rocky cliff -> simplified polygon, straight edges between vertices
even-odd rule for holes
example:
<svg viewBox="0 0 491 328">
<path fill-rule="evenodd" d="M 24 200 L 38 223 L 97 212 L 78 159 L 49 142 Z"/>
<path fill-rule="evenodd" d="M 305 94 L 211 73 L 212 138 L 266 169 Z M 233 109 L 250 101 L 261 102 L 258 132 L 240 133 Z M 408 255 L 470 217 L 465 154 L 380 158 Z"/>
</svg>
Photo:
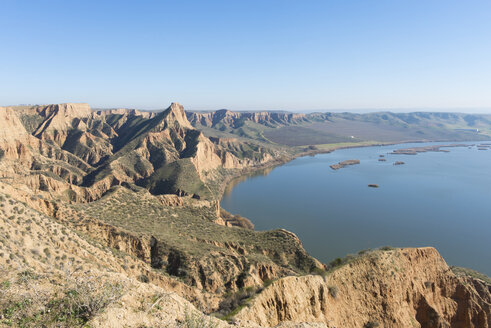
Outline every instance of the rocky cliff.
<svg viewBox="0 0 491 328">
<path fill-rule="evenodd" d="M 236 140 L 234 144 L 214 142 L 192 127 L 182 106 L 174 102 L 166 111 L 154 113 L 123 109 L 93 112 L 87 104 L 68 104 L 22 107 L 0 108 L 0 151 L 4 171 L 15 172 L 22 184 L 32 187 L 36 192 L 47 188 L 66 200 L 89 201 L 99 198 L 112 186 L 128 183 L 144 186 L 156 194 L 173 193 L 214 199 L 219 197 L 219 191 L 207 184 L 220 185 L 227 174 L 235 175 L 242 169 L 264 164 L 273 159 L 274 151 Z"/>
<path fill-rule="evenodd" d="M 309 120 L 305 114 L 301 114 L 282 112 L 235 112 L 224 109 L 212 112 L 188 112 L 187 116 L 191 124 L 215 128 L 217 127 L 224 128 L 231 128 L 236 129 L 242 126 L 247 121 L 272 126 L 295 124 L 305 122 L 309 122 Z"/>
<path fill-rule="evenodd" d="M 489 327 L 491 316 L 491 285 L 479 280 L 456 276 L 434 248 L 417 248 L 370 252 L 324 276 L 287 277 L 276 281 L 254 298 L 249 305 L 239 312 L 236 318 L 267 326 L 273 326 L 283 321 L 308 322 L 319 322 L 331 327 L 417 327 L 428 328 L 432 327 L 481 328 Z"/>
<path fill-rule="evenodd" d="M 141 327 L 142 323 L 151 326 L 179 327 L 192 325 L 233 327 L 357 327 L 488 327 L 490 318 L 490 285 L 483 281 L 454 274 L 433 248 L 405 249 L 369 252 L 327 272 L 326 266 L 307 254 L 298 238 L 287 230 L 255 231 L 248 220 L 221 210 L 218 201 L 224 182 L 245 172 L 286 160 L 305 150 L 288 148 L 250 137 L 263 131 L 258 125 L 271 128 L 308 123 L 330 117 L 323 114 L 243 113 L 220 111 L 213 113 L 186 113 L 181 105 L 175 103 L 160 113 L 120 109 L 93 112 L 86 103 L 0 108 L 0 323 L 12 326 L 80 325 Z M 208 316 L 212 312 L 226 319 L 236 318 L 232 325 Z M 194 126 L 216 130 L 216 136 L 208 136 Z"/>
<path fill-rule="evenodd" d="M 218 296 L 227 291 L 235 291 L 244 287 L 261 285 L 266 280 L 307 271 L 324 266 L 308 255 L 297 238 L 282 232 L 261 233 L 252 231 L 250 222 L 239 216 L 229 215 L 223 218 L 217 199 L 220 195 L 220 185 L 230 176 L 235 176 L 245 169 L 261 165 L 274 160 L 275 151 L 251 142 L 210 139 L 191 126 L 181 105 L 174 103 L 167 109 L 156 114 L 129 110 L 92 111 L 86 104 L 67 104 L 0 109 L 0 149 L 1 185 L 9 195 L 58 221 L 73 230 L 85 234 L 111 248 L 132 256 L 148 266 L 146 277 L 159 286 L 168 280 L 168 275 L 180 280 L 191 290 L 206 291 L 210 293 L 206 304 L 196 296 L 187 298 L 210 310 L 218 310 Z"/>
</svg>

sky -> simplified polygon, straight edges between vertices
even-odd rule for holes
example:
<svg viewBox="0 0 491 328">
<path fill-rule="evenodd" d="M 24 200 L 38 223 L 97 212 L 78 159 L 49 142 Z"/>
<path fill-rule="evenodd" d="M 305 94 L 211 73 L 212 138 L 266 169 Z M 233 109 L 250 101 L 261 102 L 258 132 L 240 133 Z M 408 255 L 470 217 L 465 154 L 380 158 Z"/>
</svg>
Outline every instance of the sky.
<svg viewBox="0 0 491 328">
<path fill-rule="evenodd" d="M 92 107 L 122 107 L 152 109 L 165 108 L 172 102 L 178 102 L 191 110 L 208 110 L 226 108 L 234 110 L 346 110 L 361 111 L 384 110 L 402 111 L 417 110 L 438 110 L 472 112 L 491 112 L 491 1 L 457 0 L 315 0 L 132 1 L 96 1 L 0 0 L 0 105 L 88 102 Z"/>
</svg>

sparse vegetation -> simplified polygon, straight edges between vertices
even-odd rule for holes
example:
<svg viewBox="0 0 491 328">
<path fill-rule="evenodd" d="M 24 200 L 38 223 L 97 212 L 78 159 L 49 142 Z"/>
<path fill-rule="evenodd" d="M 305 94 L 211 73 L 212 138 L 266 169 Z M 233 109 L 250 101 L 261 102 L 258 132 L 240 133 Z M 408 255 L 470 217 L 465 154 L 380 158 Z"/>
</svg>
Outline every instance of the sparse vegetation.
<svg viewBox="0 0 491 328">
<path fill-rule="evenodd" d="M 233 226 L 236 226 L 252 230 L 254 230 L 254 225 L 250 220 L 239 215 L 233 215 L 228 212 L 222 208 L 220 210 L 220 215 L 225 221 Z"/>
<path fill-rule="evenodd" d="M 458 276 L 467 276 L 475 279 L 479 279 L 485 281 L 486 283 L 491 285 L 491 277 L 477 271 L 467 268 L 459 267 L 455 266 L 451 266 L 451 270 Z"/>
<path fill-rule="evenodd" d="M 145 283 L 149 283 L 149 279 L 147 275 L 141 274 L 143 275 L 139 275 L 138 278 L 139 281 Z"/>
<path fill-rule="evenodd" d="M 396 250 L 398 248 L 396 248 L 389 246 L 383 246 L 378 249 L 370 250 L 370 249 L 359 251 L 356 255 L 352 254 L 348 254 L 343 258 L 337 258 L 327 264 L 327 270 L 328 272 L 333 270 L 346 264 L 348 264 L 360 257 L 374 255 L 381 251 L 383 252 Z"/>
<path fill-rule="evenodd" d="M 185 313 L 185 317 L 183 321 L 179 324 L 179 328 L 214 328 L 218 327 L 218 323 L 213 321 L 211 318 L 205 316 L 201 313 L 199 313 L 195 311 L 194 312 L 188 309 Z"/>
<path fill-rule="evenodd" d="M 300 274 L 309 273 L 315 266 L 315 262 L 296 241 L 292 235 L 281 230 L 260 232 L 242 228 L 216 225 L 217 215 L 216 209 L 212 203 L 208 206 L 177 206 L 173 207 L 163 206 L 155 197 L 151 197 L 146 190 L 139 188 L 137 193 L 121 187 L 116 187 L 99 200 L 86 204 L 73 204 L 72 208 L 84 216 L 97 218 L 111 225 L 124 229 L 121 234 L 128 232 L 128 238 L 141 235 L 150 234 L 160 241 L 158 254 L 171 254 L 171 261 L 155 258 L 151 262 L 155 269 L 161 269 L 187 283 L 192 284 L 193 279 L 199 279 L 200 274 L 194 264 L 205 259 L 211 263 L 222 263 L 224 267 L 229 265 L 226 254 L 236 256 L 237 252 L 252 263 L 269 263 L 273 262 L 279 265 L 285 265 L 285 260 L 293 264 L 290 268 Z M 219 257 L 211 255 L 217 251 L 225 255 Z M 286 254 L 283 258 L 277 254 Z"/>
<path fill-rule="evenodd" d="M 28 269 L 18 274 L 19 278 L 13 285 L 10 280 L 2 283 L 2 290 L 0 294 L 0 303 L 1 313 L 0 324 L 17 327 L 45 327 L 49 326 L 64 327 L 81 326 L 110 304 L 117 300 L 122 294 L 122 286 L 108 281 L 102 281 L 97 277 L 89 275 L 77 276 L 67 275 L 61 285 L 55 287 L 55 291 L 47 291 L 41 288 L 46 278 L 35 275 Z M 24 293 L 19 293 L 17 289 L 22 289 Z"/>
<path fill-rule="evenodd" d="M 319 275 L 325 277 L 327 275 L 327 271 L 323 269 L 316 267 L 314 267 L 311 272 L 311 274 Z"/>
<path fill-rule="evenodd" d="M 337 298 L 338 290 L 339 292 L 338 287 L 334 286 L 328 286 L 328 290 L 330 295 L 332 296 L 330 297 Z"/>
<path fill-rule="evenodd" d="M 229 292 L 225 294 L 219 306 L 219 312 L 222 316 L 222 320 L 229 320 L 243 308 L 247 303 L 258 291 L 258 289 L 254 287 L 246 287 L 248 288 L 243 288 L 236 292 Z"/>
<path fill-rule="evenodd" d="M 294 235 L 282 230 L 255 232 L 249 219 L 218 209 L 216 200 L 220 198 L 223 182 L 242 173 L 241 164 L 256 168 L 268 157 L 286 161 L 301 152 L 325 151 L 335 147 L 372 144 L 382 132 L 389 133 L 391 141 L 415 135 L 421 138 L 431 138 L 435 133 L 435 127 L 429 124 L 414 132 L 413 120 L 440 119 L 435 113 L 428 119 L 416 113 L 410 117 L 396 114 L 372 114 L 363 116 L 346 114 L 311 115 L 300 121 L 259 123 L 243 118 L 231 125 L 226 122 L 218 122 L 215 127 L 203 131 L 222 137 L 208 140 L 204 144 L 220 165 L 224 154 L 235 156 L 234 160 L 242 161 L 236 168 L 201 170 L 195 162 L 203 134 L 183 123 L 164 120 L 167 114 L 159 113 L 151 118 L 135 115 L 110 114 L 101 119 L 95 113 L 91 118 L 75 119 L 66 136 L 62 132 L 63 145 L 58 145 L 48 136 L 39 140 L 39 147 L 25 146 L 33 153 L 32 164 L 24 169 L 32 174 L 34 188 L 40 195 L 33 196 L 19 188 L 22 193 L 18 198 L 25 199 L 56 215 L 57 221 L 43 220 L 24 204 L 8 196 L 0 195 L 1 209 L 8 232 L 0 235 L 2 251 L 0 259 L 8 268 L 8 275 L 0 275 L 0 325 L 27 327 L 67 327 L 84 325 L 121 297 L 124 288 L 97 270 L 116 264 L 118 275 L 129 268 L 140 282 L 147 283 L 159 273 L 177 290 L 192 289 L 182 283 L 212 289 L 222 281 L 215 274 L 222 274 L 224 284 L 211 292 L 224 295 L 218 314 L 228 321 L 274 281 L 265 279 L 263 286 L 243 287 L 264 276 L 278 278 L 287 275 L 305 275 L 310 273 L 322 276 L 327 284 L 329 272 L 317 267 L 317 262 L 307 254 Z M 387 246 L 374 251 L 364 251 L 333 260 L 326 268 L 333 270 L 343 265 L 351 264 L 362 256 L 390 256 L 394 248 Z M 190 310 L 181 323 L 182 328 L 216 327 L 215 321 Z M 44 119 L 39 115 L 21 115 L 21 121 L 29 132 L 34 132 Z M 101 235 L 97 229 L 105 229 L 109 236 L 104 246 L 82 234 Z M 142 301 L 142 311 L 159 310 L 160 290 L 153 298 L 151 307 Z M 456 132 L 453 125 L 444 135 L 466 139 L 471 133 Z M 338 286 L 328 285 L 328 297 L 338 298 Z M 166 193 L 179 194 L 181 198 L 155 197 Z M 221 218 L 235 227 L 226 227 L 215 224 Z M 378 327 L 378 321 L 369 321 L 363 327 L 370 328 Z M 349 123 L 356 128 L 356 138 L 345 126 Z M 66 271 L 68 261 L 78 270 Z M 402 134 L 393 126 L 407 128 Z M 392 266 L 388 269 L 394 274 L 400 270 Z M 154 285 L 144 285 L 153 293 Z M 471 118 L 469 122 L 476 124 L 477 118 Z M 18 267 L 29 267 L 17 273 Z M 62 270 L 66 276 L 57 277 Z M 0 160 L 5 152 L 0 149 Z M 110 264 L 101 263 L 110 258 Z M 131 278 L 131 283 L 141 286 Z M 77 124 L 84 127 L 78 131 Z"/>
<path fill-rule="evenodd" d="M 370 321 L 366 323 L 365 323 L 363 327 L 366 328 L 374 328 L 379 327 L 379 323 L 376 321 Z"/>
</svg>

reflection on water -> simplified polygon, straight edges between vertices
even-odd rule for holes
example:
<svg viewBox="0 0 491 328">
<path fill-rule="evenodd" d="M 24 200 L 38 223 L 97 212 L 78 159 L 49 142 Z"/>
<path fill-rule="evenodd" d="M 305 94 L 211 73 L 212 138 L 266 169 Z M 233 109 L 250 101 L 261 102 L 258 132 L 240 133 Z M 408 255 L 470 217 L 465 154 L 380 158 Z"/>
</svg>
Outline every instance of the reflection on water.
<svg viewBox="0 0 491 328">
<path fill-rule="evenodd" d="M 224 191 L 224 197 L 229 196 L 235 186 L 249 179 L 253 179 L 257 177 L 262 177 L 266 176 L 271 172 L 273 171 L 275 167 L 269 167 L 261 169 L 260 169 L 233 179 L 229 182 Z"/>
<path fill-rule="evenodd" d="M 469 147 L 444 148 L 451 152 L 428 152 L 415 155 L 391 154 L 394 149 L 425 146 L 420 143 L 403 145 L 345 149 L 313 157 L 302 157 L 274 169 L 270 168 L 236 180 L 229 185 L 221 203 L 226 210 L 248 217 L 255 225 L 257 230 L 283 228 L 295 232 L 301 239 L 305 248 L 314 256 L 325 262 L 364 249 L 387 245 L 412 247 L 435 246 L 449 264 L 469 267 L 491 275 L 491 216 L 491 151 L 480 151 L 477 146 Z M 328 166 L 349 159 L 359 159 L 362 163 L 334 171 Z M 406 165 L 392 165 L 397 161 L 404 161 Z M 369 188 L 368 184 L 377 184 L 380 188 Z M 377 161 L 384 154 L 386 162 Z"/>
</svg>

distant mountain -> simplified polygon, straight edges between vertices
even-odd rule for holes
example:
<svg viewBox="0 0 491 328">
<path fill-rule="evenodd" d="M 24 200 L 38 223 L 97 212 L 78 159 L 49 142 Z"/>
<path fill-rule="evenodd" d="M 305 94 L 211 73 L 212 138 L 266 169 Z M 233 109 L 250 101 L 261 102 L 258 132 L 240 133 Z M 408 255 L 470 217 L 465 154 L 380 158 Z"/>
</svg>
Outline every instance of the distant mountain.
<svg viewBox="0 0 491 328">
<path fill-rule="evenodd" d="M 304 114 L 265 112 L 233 112 L 226 110 L 204 113 L 196 112 L 186 113 L 193 126 L 211 136 L 225 136 L 229 134 L 276 144 L 290 146 L 297 146 L 320 145 L 342 143 L 365 142 L 449 141 L 476 140 L 486 140 L 491 139 L 491 115 L 477 115 L 453 113 L 432 113 L 428 112 L 400 113 L 383 112 L 363 114 L 345 113 L 314 113 Z"/>
</svg>

